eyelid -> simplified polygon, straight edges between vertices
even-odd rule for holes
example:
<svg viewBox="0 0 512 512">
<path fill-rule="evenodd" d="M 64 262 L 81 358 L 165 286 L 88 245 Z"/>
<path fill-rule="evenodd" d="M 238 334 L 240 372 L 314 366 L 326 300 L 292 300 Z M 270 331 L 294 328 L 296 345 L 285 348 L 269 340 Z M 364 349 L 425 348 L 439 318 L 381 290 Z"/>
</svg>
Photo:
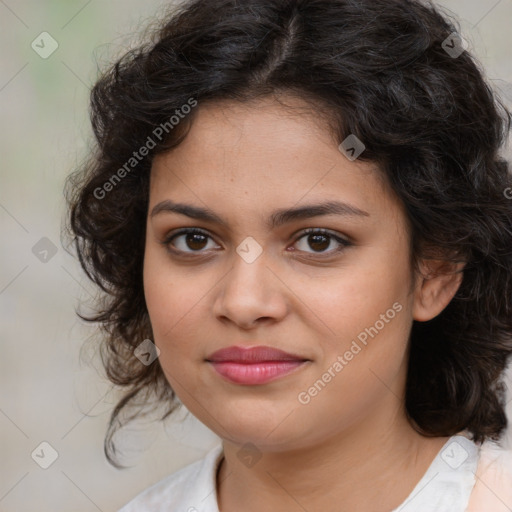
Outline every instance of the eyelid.
<svg viewBox="0 0 512 512">
<path fill-rule="evenodd" d="M 329 236 L 341 242 L 339 243 L 353 244 L 353 243 L 348 236 L 326 228 L 307 228 L 298 231 L 293 237 L 297 236 L 297 240 L 308 234 L 324 234 Z"/>
</svg>

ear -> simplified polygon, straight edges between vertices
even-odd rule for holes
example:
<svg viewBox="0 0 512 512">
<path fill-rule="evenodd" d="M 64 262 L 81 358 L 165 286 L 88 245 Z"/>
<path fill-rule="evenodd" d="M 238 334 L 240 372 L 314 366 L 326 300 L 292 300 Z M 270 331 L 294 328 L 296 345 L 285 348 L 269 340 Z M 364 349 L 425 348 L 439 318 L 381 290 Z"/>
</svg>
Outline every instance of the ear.
<svg viewBox="0 0 512 512">
<path fill-rule="evenodd" d="M 427 321 L 432 319 L 442 312 L 452 299 L 456 293 L 462 281 L 463 275 L 464 262 L 456 263 L 448 262 L 445 260 L 435 260 L 430 259 L 422 261 L 414 292 L 413 319 L 419 321 Z"/>
</svg>

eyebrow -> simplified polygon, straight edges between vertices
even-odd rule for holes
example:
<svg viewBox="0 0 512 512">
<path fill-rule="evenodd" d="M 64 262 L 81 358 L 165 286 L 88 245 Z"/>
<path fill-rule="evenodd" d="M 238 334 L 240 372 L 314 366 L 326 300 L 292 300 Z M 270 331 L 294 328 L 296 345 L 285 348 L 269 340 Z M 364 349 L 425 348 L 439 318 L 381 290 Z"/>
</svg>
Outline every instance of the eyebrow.
<svg viewBox="0 0 512 512">
<path fill-rule="evenodd" d="M 293 221 L 302 220 L 313 217 L 329 215 L 352 216 L 369 216 L 369 213 L 345 202 L 333 201 L 323 203 L 311 204 L 295 208 L 283 209 L 275 210 L 270 216 L 266 224 L 268 229 L 272 229 Z M 184 215 L 194 219 L 216 223 L 226 227 L 228 226 L 227 222 L 209 209 L 181 203 L 176 203 L 170 200 L 164 200 L 156 205 L 152 210 L 150 216 L 152 218 L 157 215 L 165 212 L 170 213 L 176 213 Z"/>
</svg>

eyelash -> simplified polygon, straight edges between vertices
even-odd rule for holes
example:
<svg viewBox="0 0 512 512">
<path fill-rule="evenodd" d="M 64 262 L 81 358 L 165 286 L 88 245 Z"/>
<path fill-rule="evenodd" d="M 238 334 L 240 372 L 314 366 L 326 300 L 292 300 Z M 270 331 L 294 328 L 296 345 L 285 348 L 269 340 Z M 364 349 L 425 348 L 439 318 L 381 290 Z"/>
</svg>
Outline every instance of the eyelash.
<svg viewBox="0 0 512 512">
<path fill-rule="evenodd" d="M 303 238 L 310 234 L 323 235 L 338 242 L 341 246 L 336 249 L 324 252 L 307 252 L 306 254 L 322 257 L 331 256 L 338 253 L 351 246 L 351 242 L 336 235 L 325 229 L 319 228 L 309 228 L 305 230 L 295 239 L 294 244 Z M 191 234 L 201 234 L 213 240 L 210 234 L 198 228 L 185 228 L 173 233 L 169 234 L 161 243 L 170 253 L 184 255 L 201 254 L 203 250 L 195 251 L 184 251 L 177 249 L 171 247 L 171 242 L 176 238 L 182 235 Z"/>
</svg>

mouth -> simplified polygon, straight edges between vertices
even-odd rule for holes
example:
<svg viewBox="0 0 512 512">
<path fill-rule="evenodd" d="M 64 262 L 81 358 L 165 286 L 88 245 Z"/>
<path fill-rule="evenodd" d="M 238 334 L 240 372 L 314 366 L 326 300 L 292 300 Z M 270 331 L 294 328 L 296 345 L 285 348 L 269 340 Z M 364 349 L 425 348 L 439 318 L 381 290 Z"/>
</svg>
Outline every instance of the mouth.
<svg viewBox="0 0 512 512">
<path fill-rule="evenodd" d="M 306 358 L 267 346 L 262 346 L 247 348 L 232 346 L 215 352 L 205 359 L 222 377 L 233 383 L 244 385 L 259 385 L 275 380 L 291 373 L 306 365 L 310 360 Z"/>
</svg>

